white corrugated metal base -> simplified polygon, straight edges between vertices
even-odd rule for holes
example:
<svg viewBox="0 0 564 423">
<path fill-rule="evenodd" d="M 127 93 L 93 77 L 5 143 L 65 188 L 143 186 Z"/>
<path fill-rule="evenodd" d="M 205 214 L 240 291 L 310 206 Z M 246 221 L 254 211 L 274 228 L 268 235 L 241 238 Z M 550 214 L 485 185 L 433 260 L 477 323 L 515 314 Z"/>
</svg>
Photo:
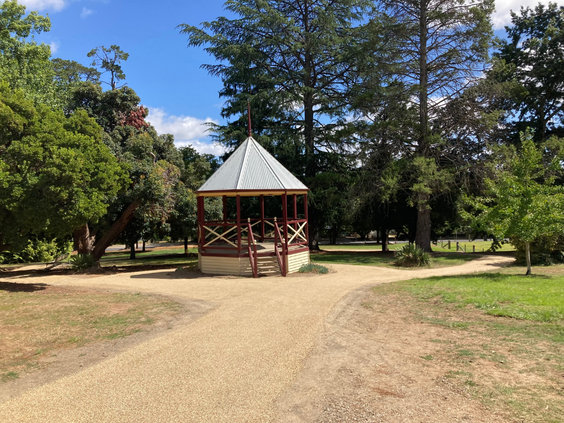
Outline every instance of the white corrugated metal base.
<svg viewBox="0 0 564 423">
<path fill-rule="evenodd" d="M 198 261 L 199 269 L 205 274 L 228 275 L 253 276 L 249 258 L 247 257 L 220 257 L 198 254 Z M 264 275 L 280 275 L 280 270 L 277 260 L 275 256 L 259 257 L 258 262 L 258 273 Z M 301 266 L 310 262 L 309 255 L 309 251 L 304 251 L 287 256 L 287 262 L 288 273 L 294 273 L 298 271 Z"/>
</svg>

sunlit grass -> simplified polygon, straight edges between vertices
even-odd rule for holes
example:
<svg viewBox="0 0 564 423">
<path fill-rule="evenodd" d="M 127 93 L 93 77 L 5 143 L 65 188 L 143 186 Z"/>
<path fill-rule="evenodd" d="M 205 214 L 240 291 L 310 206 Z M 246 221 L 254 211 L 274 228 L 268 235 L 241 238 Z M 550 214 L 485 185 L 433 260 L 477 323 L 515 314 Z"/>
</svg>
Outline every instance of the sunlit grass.
<svg viewBox="0 0 564 423">
<path fill-rule="evenodd" d="M 393 264 L 395 260 L 392 252 L 384 253 L 376 251 L 372 252 L 364 252 L 360 251 L 352 252 L 348 252 L 326 251 L 327 252 L 316 253 L 311 255 L 311 261 L 315 263 L 328 264 L 343 264 L 358 265 L 377 266 L 392 267 L 399 268 Z M 435 268 L 439 267 L 456 266 L 480 257 L 477 255 L 458 253 L 440 253 L 433 256 L 432 263 L 430 267 Z M 413 270 L 418 268 L 409 268 Z"/>
</svg>

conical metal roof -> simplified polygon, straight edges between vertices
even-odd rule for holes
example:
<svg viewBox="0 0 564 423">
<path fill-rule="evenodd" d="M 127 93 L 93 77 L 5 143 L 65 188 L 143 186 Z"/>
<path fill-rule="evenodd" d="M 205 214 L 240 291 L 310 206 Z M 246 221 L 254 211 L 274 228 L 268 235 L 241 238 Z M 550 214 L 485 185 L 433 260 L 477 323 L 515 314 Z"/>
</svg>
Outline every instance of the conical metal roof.
<svg viewBox="0 0 564 423">
<path fill-rule="evenodd" d="M 230 191 L 305 191 L 309 189 L 283 166 L 254 139 L 250 136 L 244 142 L 212 176 L 199 188 L 198 193 Z"/>
</svg>

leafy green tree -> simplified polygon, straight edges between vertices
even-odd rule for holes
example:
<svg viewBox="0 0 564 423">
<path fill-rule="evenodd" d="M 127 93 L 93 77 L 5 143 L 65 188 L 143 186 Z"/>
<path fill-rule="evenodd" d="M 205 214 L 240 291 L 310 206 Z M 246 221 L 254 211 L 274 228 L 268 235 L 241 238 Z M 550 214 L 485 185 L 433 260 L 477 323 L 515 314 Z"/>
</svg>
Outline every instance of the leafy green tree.
<svg viewBox="0 0 564 423">
<path fill-rule="evenodd" d="M 216 157 L 211 154 L 200 154 L 196 149 L 191 146 L 185 146 L 178 148 L 184 163 L 184 171 L 182 177 L 182 179 L 190 190 L 195 191 L 220 167 L 220 164 Z"/>
<path fill-rule="evenodd" d="M 94 58 L 90 66 L 95 66 L 104 70 L 104 73 L 110 73 L 110 81 L 108 82 L 102 81 L 110 86 L 112 90 L 118 89 L 117 84 L 126 78 L 125 74 L 121 66 L 121 62 L 127 61 L 129 57 L 129 54 L 121 50 L 120 46 L 112 45 L 109 48 L 102 46 L 93 49 L 87 54 L 88 58 L 92 57 Z"/>
<path fill-rule="evenodd" d="M 140 99 L 130 87 L 123 87 L 113 90 L 103 91 L 99 85 L 83 81 L 74 92 L 70 109 L 74 114 L 77 110 L 84 109 L 104 128 L 104 141 L 118 161 L 127 165 L 131 184 L 110 202 L 107 214 L 98 223 L 84 222 L 82 227 L 74 233 L 75 243 L 80 253 L 92 253 L 97 261 L 104 253 L 106 248 L 118 239 L 133 219 L 138 219 L 139 221 L 126 234 L 130 239 L 142 237 L 146 232 L 147 224 L 157 222 L 164 225 L 175 204 L 175 189 L 184 166 L 181 155 L 174 145 L 172 135 L 158 135 L 154 128 L 143 121 L 148 111 L 138 104 Z"/>
<path fill-rule="evenodd" d="M 512 26 L 505 27 L 508 39 L 501 40 L 497 57 L 499 61 L 489 74 L 490 78 L 507 85 L 507 91 L 501 98 L 499 106 L 509 112 L 503 125 L 510 128 L 515 140 L 518 140 L 518 133 L 529 127 L 534 129 L 534 141 L 541 142 L 553 135 L 564 136 L 564 78 L 562 71 L 564 64 L 564 7 L 551 2 L 547 6 L 540 3 L 534 8 L 521 8 L 520 13 L 511 12 Z"/>
<path fill-rule="evenodd" d="M 180 25 L 181 33 L 188 35 L 189 46 L 205 46 L 205 50 L 215 58 L 218 63 L 204 66 L 211 74 L 222 78 L 225 88 L 219 93 L 228 100 L 223 112 L 225 117 L 245 114 L 246 101 L 250 100 L 256 119 L 255 132 L 269 139 L 258 139 L 308 185 L 323 170 L 319 152 L 328 148 L 337 140 L 335 133 L 347 108 L 345 93 L 355 81 L 355 38 L 368 3 L 363 0 L 293 0 L 286 2 L 270 0 L 258 2 L 251 0 L 229 0 L 224 7 L 236 17 L 230 19 L 223 16 L 212 22 L 203 22 L 200 28 L 185 24 Z M 231 145 L 244 139 L 244 119 L 240 117 L 230 128 L 218 128 L 221 142 Z M 309 215 L 310 247 L 316 249 L 321 222 L 321 212 L 312 201 Z M 284 144 L 273 149 L 269 146 L 278 136 Z M 283 155 L 289 153 L 292 159 L 285 161 Z"/>
<path fill-rule="evenodd" d="M 63 238 L 88 220 L 96 222 L 106 213 L 109 201 L 127 182 L 125 166 L 119 163 L 102 141 L 102 130 L 84 111 L 77 111 L 67 118 L 59 111 L 53 111 L 42 105 L 34 106 L 21 91 L 12 91 L 6 83 L 0 83 L 0 223 L 0 250 L 9 249 L 14 252 L 26 245 L 29 234 L 42 234 L 47 237 Z"/>
<path fill-rule="evenodd" d="M 54 74 L 50 60 L 50 47 L 43 43 L 39 44 L 34 40 L 33 35 L 49 31 L 51 26 L 50 19 L 33 11 L 26 15 L 26 7 L 20 4 L 15 0 L 10 0 L 0 3 L 0 80 L 5 82 L 13 89 L 21 89 L 27 98 L 32 100 L 36 103 L 40 103 L 55 107 L 61 106 L 61 102 L 57 95 L 57 87 L 53 79 Z"/>
<path fill-rule="evenodd" d="M 73 60 L 66 60 L 59 58 L 55 58 L 51 60 L 56 80 L 64 84 L 68 84 L 70 85 L 78 83 L 82 81 L 98 83 L 100 78 L 101 74 L 97 69 L 85 66 Z"/>
<path fill-rule="evenodd" d="M 552 154 L 547 158 L 543 156 L 543 149 L 536 148 L 530 133 L 521 133 L 521 149 L 518 153 L 513 145 L 500 149 L 496 160 L 491 163 L 491 177 L 486 180 L 486 196 L 473 198 L 467 197 L 465 201 L 471 208 L 471 212 L 463 211 L 463 215 L 471 220 L 474 227 L 492 234 L 498 239 L 509 237 L 514 242 L 524 244 L 527 267 L 527 275 L 531 275 L 531 244 L 544 237 L 562 233 L 564 229 L 564 187 L 555 184 L 555 178 L 562 175 L 562 163 L 561 144 L 556 150 L 558 154 Z M 550 146 L 544 146 L 544 152 L 551 151 Z M 553 143 L 562 144 L 555 139 Z"/>
</svg>

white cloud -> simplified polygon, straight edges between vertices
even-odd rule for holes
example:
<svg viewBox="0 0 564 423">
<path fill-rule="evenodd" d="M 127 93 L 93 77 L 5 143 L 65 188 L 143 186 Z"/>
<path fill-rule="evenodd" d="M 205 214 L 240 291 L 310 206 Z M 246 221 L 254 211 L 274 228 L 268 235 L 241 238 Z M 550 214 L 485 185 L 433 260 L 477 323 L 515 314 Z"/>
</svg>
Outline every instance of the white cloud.
<svg viewBox="0 0 564 423">
<path fill-rule="evenodd" d="M 58 50 L 60 46 L 60 43 L 55 41 L 51 41 L 49 44 L 51 52 L 51 54 L 55 54 Z"/>
<path fill-rule="evenodd" d="M 212 154 L 215 156 L 220 156 L 224 154 L 226 150 L 224 147 L 216 143 L 212 143 L 202 142 L 198 140 L 194 140 L 190 141 L 175 141 L 175 147 L 191 146 L 197 151 L 201 154 Z"/>
<path fill-rule="evenodd" d="M 69 2 L 68 0 L 19 0 L 19 4 L 20 3 L 26 6 L 28 11 L 33 10 L 43 10 L 48 9 L 58 11 L 63 9 Z"/>
<path fill-rule="evenodd" d="M 83 19 L 94 13 L 94 11 L 85 7 L 83 7 L 81 12 L 80 17 Z"/>
<path fill-rule="evenodd" d="M 150 113 L 146 120 L 152 124 L 159 134 L 173 134 L 175 141 L 175 145 L 179 147 L 188 145 L 192 145 L 198 152 L 219 155 L 223 154 L 225 150 L 222 146 L 206 141 L 208 137 L 206 132 L 208 128 L 205 124 L 209 122 L 218 123 L 218 121 L 208 117 L 204 120 L 188 116 L 182 116 L 168 115 L 164 109 L 160 108 L 149 108 Z"/>
<path fill-rule="evenodd" d="M 503 29 L 507 25 L 511 25 L 511 17 L 510 12 L 511 10 L 518 13 L 522 5 L 524 8 L 529 7 L 532 9 L 539 3 L 539 0 L 496 0 L 496 11 L 492 17 L 492 21 L 495 29 Z M 564 5 L 564 0 L 550 0 L 560 5 Z M 546 0 L 540 2 L 548 6 L 548 1 Z"/>
</svg>

